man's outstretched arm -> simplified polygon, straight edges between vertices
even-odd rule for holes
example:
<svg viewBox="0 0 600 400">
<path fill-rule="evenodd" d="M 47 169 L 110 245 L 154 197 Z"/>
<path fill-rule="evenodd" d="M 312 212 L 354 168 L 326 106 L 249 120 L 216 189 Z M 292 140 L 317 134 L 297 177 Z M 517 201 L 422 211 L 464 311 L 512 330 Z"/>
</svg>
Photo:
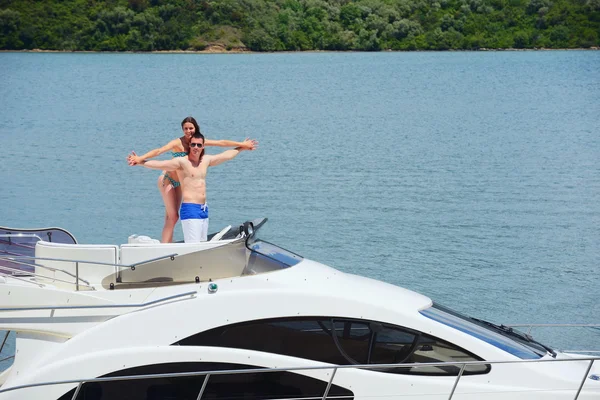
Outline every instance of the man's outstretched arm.
<svg viewBox="0 0 600 400">
<path fill-rule="evenodd" d="M 241 147 L 237 147 L 237 148 L 225 151 L 216 155 L 211 156 L 210 162 L 209 166 L 215 166 L 232 159 L 236 157 L 240 152 L 244 150 L 245 149 Z"/>
<path fill-rule="evenodd" d="M 141 165 L 147 168 L 160 170 L 171 171 L 179 170 L 181 165 L 178 157 L 170 160 L 153 160 L 143 161 L 136 165 Z"/>
</svg>

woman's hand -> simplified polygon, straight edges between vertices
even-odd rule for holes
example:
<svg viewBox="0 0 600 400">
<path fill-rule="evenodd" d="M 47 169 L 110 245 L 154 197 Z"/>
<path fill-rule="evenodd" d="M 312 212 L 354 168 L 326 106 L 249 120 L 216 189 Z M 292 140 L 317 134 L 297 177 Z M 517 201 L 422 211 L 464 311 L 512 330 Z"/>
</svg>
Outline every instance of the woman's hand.
<svg viewBox="0 0 600 400">
<path fill-rule="evenodd" d="M 255 150 L 258 146 L 258 141 L 254 139 L 246 138 L 242 143 L 241 147 L 245 150 Z"/>
</svg>

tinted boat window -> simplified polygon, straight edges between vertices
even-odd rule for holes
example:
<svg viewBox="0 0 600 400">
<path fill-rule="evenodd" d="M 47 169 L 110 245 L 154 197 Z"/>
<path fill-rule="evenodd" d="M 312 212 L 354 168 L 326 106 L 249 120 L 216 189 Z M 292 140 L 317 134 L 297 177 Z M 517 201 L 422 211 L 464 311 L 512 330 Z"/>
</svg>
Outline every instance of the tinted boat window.
<svg viewBox="0 0 600 400">
<path fill-rule="evenodd" d="M 403 351 L 397 352 L 397 359 L 399 363 L 429 363 L 452 362 L 460 362 L 481 361 L 481 359 L 462 349 L 447 342 L 432 337 L 427 335 L 422 335 L 415 338 L 412 349 L 405 345 Z M 423 375 L 456 375 L 460 372 L 461 364 L 455 365 L 434 366 L 416 367 L 412 367 L 409 372 L 412 374 Z M 468 375 L 486 373 L 490 371 L 491 367 L 487 364 L 481 364 L 477 365 L 466 365 L 463 374 Z M 401 370 L 397 373 L 403 373 Z"/>
<path fill-rule="evenodd" d="M 464 316 L 455 311 L 449 309 L 438 304 L 419 312 L 423 315 L 436 321 L 454 328 L 477 338 L 522 359 L 539 359 L 547 352 L 542 348 L 535 344 L 528 344 L 523 341 L 518 341 L 513 337 L 501 333 L 469 317 Z"/>
<path fill-rule="evenodd" d="M 414 343 L 417 338 L 417 334 L 403 330 L 381 325 L 374 325 L 374 341 L 373 350 L 370 357 L 370 362 L 374 364 L 400 363 L 407 362 L 414 362 L 409 357 Z"/>
<path fill-rule="evenodd" d="M 328 382 L 290 372 L 269 372 L 263 373 L 211 375 L 201 399 L 240 400 L 323 398 Z M 147 379 L 85 383 L 77 396 L 77 400 L 196 400 L 204 382 L 205 376 Z M 128 376 L 183 372 L 225 370 L 257 369 L 255 366 L 223 363 L 168 363 L 166 364 L 150 365 L 126 369 L 109 374 L 104 377 Z M 341 399 L 353 400 L 353 392 L 337 385 L 332 385 L 328 395 Z M 64 395 L 58 400 L 70 400 L 75 392 L 75 388 Z"/>
<path fill-rule="evenodd" d="M 266 320 L 240 324 L 236 324 L 217 328 L 191 336 L 177 343 L 184 346 L 206 346 L 240 348 L 315 360 L 323 361 L 335 364 L 346 364 L 347 360 L 339 352 L 330 334 L 331 328 L 331 322 L 325 319 L 294 319 L 290 320 Z"/>
<path fill-rule="evenodd" d="M 191 336 L 176 343 L 185 346 L 208 346 L 238 348 L 272 353 L 340 365 L 363 364 L 446 362 L 481 361 L 480 358 L 454 345 L 423 333 L 392 325 L 373 321 L 320 317 L 302 317 L 298 318 L 276 319 L 255 321 L 220 327 Z M 461 366 L 449 366 L 447 367 L 408 367 L 387 369 L 381 372 L 426 375 L 457 375 Z M 490 369 L 489 365 L 468 366 L 463 373 L 468 374 L 487 373 Z"/>
<path fill-rule="evenodd" d="M 350 358 L 353 363 L 360 364 L 368 364 L 369 347 L 372 338 L 372 334 L 368 323 L 348 320 L 334 320 L 334 327 L 336 335 L 336 340 L 345 356 Z"/>
</svg>

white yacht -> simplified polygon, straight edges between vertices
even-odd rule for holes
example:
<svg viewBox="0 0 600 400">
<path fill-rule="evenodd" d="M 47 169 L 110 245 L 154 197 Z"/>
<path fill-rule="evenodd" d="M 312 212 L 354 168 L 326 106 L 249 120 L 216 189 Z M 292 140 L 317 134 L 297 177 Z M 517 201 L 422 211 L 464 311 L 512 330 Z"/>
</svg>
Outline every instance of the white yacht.
<svg viewBox="0 0 600 400">
<path fill-rule="evenodd" d="M 13 364 L 0 375 L 0 399 L 96 400 L 189 399 L 405 399 L 426 400 L 449 399 L 543 399 L 600 399 L 600 357 L 556 351 L 514 328 L 464 316 L 412 291 L 364 277 L 344 273 L 291 252 L 259 238 L 257 230 L 266 219 L 244 223 L 239 229 L 227 227 L 204 243 L 81 245 L 63 229 L 23 230 L 0 228 L 0 330 L 17 333 Z"/>
</svg>

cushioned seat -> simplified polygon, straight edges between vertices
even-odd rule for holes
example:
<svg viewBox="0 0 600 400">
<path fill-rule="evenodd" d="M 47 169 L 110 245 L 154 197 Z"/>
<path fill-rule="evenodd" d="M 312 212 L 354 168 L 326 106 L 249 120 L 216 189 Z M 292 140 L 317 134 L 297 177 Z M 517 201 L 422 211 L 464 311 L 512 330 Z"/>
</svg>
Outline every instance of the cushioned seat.
<svg viewBox="0 0 600 400">
<path fill-rule="evenodd" d="M 100 283 L 105 276 L 112 274 L 117 270 L 115 264 L 119 262 L 119 246 L 111 245 L 67 244 L 41 241 L 37 241 L 35 248 L 36 263 L 47 267 L 56 269 L 56 272 L 40 266 L 36 266 L 35 273 L 47 277 L 60 279 L 66 281 L 75 283 L 76 270 L 78 269 L 79 277 L 87 281 L 91 284 Z M 91 261 L 99 263 L 104 263 L 108 265 L 66 261 L 40 260 L 39 258 L 46 258 L 70 260 Z M 57 281 L 54 283 L 60 285 L 65 284 Z"/>
</svg>

